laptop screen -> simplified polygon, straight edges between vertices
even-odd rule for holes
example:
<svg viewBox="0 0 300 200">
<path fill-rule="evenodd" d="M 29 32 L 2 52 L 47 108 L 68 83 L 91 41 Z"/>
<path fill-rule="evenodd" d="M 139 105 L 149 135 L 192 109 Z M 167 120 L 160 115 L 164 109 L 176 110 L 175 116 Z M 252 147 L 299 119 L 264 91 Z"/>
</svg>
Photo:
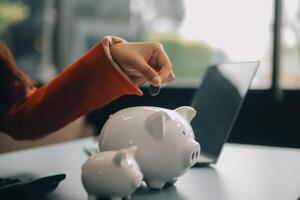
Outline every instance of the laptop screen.
<svg viewBox="0 0 300 200">
<path fill-rule="evenodd" d="M 231 63 L 214 66 L 209 67 L 195 95 L 195 97 L 192 103 L 192 107 L 196 109 L 197 113 L 196 117 L 193 119 L 191 124 L 194 131 L 196 140 L 201 144 L 201 151 L 204 155 L 208 155 L 216 160 L 221 152 L 222 148 L 228 137 L 237 115 L 256 71 L 257 70 L 258 62 L 246 62 L 244 63 Z"/>
</svg>

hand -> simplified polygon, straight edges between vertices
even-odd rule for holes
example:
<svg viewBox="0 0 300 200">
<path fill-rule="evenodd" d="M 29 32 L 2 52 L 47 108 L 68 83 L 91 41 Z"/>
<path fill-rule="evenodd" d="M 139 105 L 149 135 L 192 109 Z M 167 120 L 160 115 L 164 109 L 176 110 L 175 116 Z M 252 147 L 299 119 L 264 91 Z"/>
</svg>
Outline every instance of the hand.
<svg viewBox="0 0 300 200">
<path fill-rule="evenodd" d="M 156 86 L 160 86 L 161 83 L 169 82 L 175 79 L 175 76 L 172 70 L 172 66 L 168 57 L 164 51 L 162 45 L 159 43 L 146 42 L 148 43 L 120 43 L 113 45 L 110 49 L 113 60 L 116 62 L 135 85 L 139 86 L 143 84 L 148 81 L 151 85 Z"/>
</svg>

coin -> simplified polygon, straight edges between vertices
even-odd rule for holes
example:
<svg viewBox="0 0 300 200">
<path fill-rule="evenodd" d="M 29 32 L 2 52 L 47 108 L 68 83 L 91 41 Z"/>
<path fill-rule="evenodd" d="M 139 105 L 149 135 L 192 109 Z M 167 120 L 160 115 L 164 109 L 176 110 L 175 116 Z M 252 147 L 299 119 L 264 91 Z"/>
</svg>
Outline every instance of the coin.
<svg viewBox="0 0 300 200">
<path fill-rule="evenodd" d="M 151 96 L 155 96 L 159 94 L 160 90 L 160 86 L 156 87 L 157 86 L 150 85 L 148 89 L 148 91 Z"/>
</svg>

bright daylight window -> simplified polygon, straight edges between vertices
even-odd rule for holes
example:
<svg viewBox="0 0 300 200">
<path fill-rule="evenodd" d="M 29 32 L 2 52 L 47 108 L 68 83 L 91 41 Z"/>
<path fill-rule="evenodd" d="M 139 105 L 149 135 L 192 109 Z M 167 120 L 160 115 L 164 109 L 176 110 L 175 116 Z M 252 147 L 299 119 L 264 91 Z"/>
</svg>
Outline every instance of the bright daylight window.
<svg viewBox="0 0 300 200">
<path fill-rule="evenodd" d="M 35 34 L 27 51 L 17 54 L 18 62 L 27 68 L 26 72 L 36 79 L 42 74 L 36 71 L 44 71 L 43 77 L 48 77 L 61 70 L 61 63 L 67 64 L 75 59 L 105 35 L 118 35 L 130 41 L 158 41 L 162 43 L 172 62 L 177 79 L 171 86 L 197 86 L 208 65 L 215 63 L 230 61 L 248 61 L 257 60 L 261 61 L 260 68 L 251 87 L 261 89 L 270 87 L 271 81 L 272 30 L 273 16 L 273 0 L 250 0 L 246 1 L 234 0 L 221 1 L 217 0 L 99 0 L 84 0 L 62 1 L 47 0 L 41 1 L 29 0 L 25 1 L 4 1 L 0 4 L 0 8 L 9 5 L 5 2 L 10 2 L 11 9 L 17 5 L 23 14 L 16 21 L 4 16 L 5 22 L 4 27 L 11 27 L 9 31 L 3 30 L 2 16 L 0 10 L 0 35 L 10 41 L 9 43 L 14 45 L 15 49 L 25 49 L 29 40 L 19 40 L 22 34 L 7 34 L 26 25 L 26 35 Z M 61 49 L 48 50 L 54 46 L 49 42 L 44 45 L 39 45 L 43 40 L 54 41 L 55 36 L 62 37 L 55 42 L 64 42 L 64 46 L 68 46 L 67 53 L 58 55 L 65 62 L 53 62 L 53 54 Z M 40 27 L 29 25 L 28 18 L 33 22 L 40 23 Z M 57 28 L 51 24 L 51 19 L 57 22 L 62 24 Z M 46 11 L 48 18 L 43 18 L 40 10 Z M 54 34 L 57 29 L 64 29 L 63 34 Z M 56 13 L 64 13 L 58 17 L 52 16 Z M 32 15 L 39 15 L 38 19 L 33 18 Z M 39 67 L 39 70 L 33 70 L 32 67 Z M 57 12 L 51 12 L 51 6 Z M 299 51 L 298 47 L 292 51 Z M 28 54 L 32 54 L 29 60 Z M 36 30 L 32 32 L 29 28 Z M 54 63 L 59 63 L 57 67 Z"/>
<path fill-rule="evenodd" d="M 281 39 L 281 53 L 280 74 L 279 81 L 280 87 L 290 89 L 298 89 L 300 86 L 300 1 L 296 0 L 285 0 L 283 2 L 281 26 L 282 26 Z"/>
</svg>

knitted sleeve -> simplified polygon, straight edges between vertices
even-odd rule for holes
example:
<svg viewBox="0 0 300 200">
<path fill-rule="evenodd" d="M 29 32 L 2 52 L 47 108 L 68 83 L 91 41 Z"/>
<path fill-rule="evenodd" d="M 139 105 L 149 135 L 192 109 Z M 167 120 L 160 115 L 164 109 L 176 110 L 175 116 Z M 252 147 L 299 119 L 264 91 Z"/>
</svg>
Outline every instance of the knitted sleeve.
<svg viewBox="0 0 300 200">
<path fill-rule="evenodd" d="M 106 37 L 93 47 L 76 61 L 59 74 L 51 81 L 47 84 L 37 89 L 32 89 L 22 98 L 12 103 L 2 119 L 1 126 L 2 130 L 16 139 L 35 139 L 40 138 L 48 134 L 61 128 L 81 116 L 98 108 L 123 95 L 129 94 L 142 95 L 141 90 L 133 84 L 112 59 L 109 50 L 109 46 L 115 43 L 126 42 L 122 39 L 114 37 Z"/>
</svg>

